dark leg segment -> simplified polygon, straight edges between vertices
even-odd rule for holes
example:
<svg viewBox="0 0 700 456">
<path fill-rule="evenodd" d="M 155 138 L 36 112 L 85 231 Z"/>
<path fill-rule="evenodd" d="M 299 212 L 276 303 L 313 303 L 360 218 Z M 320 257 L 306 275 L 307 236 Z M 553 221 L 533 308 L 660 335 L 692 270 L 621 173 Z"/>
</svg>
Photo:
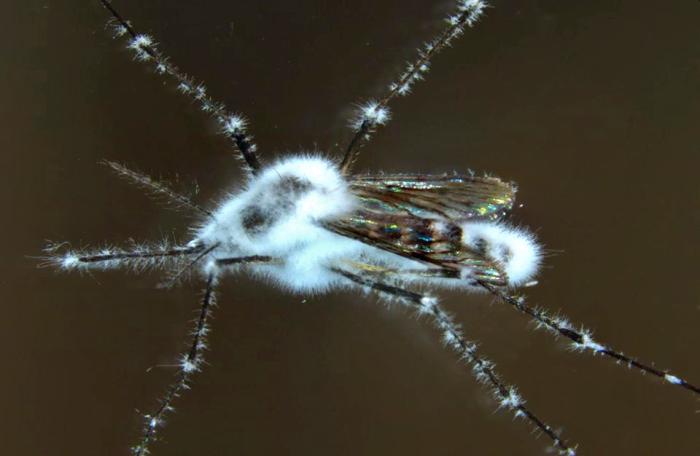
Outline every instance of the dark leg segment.
<svg viewBox="0 0 700 456">
<path fill-rule="evenodd" d="M 174 79 L 179 90 L 189 96 L 199 106 L 201 110 L 213 117 L 219 125 L 221 132 L 229 138 L 247 165 L 248 170 L 254 174 L 260 169 L 260 163 L 255 152 L 256 147 L 247 131 L 247 123 L 244 118 L 238 115 L 228 113 L 225 107 L 220 103 L 213 100 L 207 93 L 204 85 L 195 81 L 170 62 L 168 58 L 159 51 L 152 39 L 148 36 L 137 32 L 128 21 L 121 16 L 108 0 L 98 0 L 109 11 L 116 23 L 116 36 L 128 35 L 131 40 L 128 47 L 134 52 L 138 60 L 154 62 L 156 71 L 161 74 L 166 74 Z"/>
<path fill-rule="evenodd" d="M 69 251 L 60 255 L 55 252 L 60 247 L 50 247 L 45 250 L 48 254 L 43 265 L 56 267 L 63 270 L 108 269 L 127 267 L 138 271 L 160 266 L 169 261 L 176 262 L 205 250 L 205 245 L 199 245 L 183 247 L 164 244 L 160 246 L 137 245 L 130 249 L 112 248 L 106 248 L 92 252 L 80 251 Z"/>
<path fill-rule="evenodd" d="M 596 354 L 601 354 L 642 372 L 651 374 L 673 385 L 677 385 L 694 393 L 700 395 L 700 387 L 667 372 L 660 370 L 638 360 L 597 342 L 593 339 L 589 330 L 583 329 L 575 329 L 568 320 L 551 316 L 543 310 L 527 305 L 524 297 L 510 294 L 504 289 L 485 282 L 478 282 L 481 286 L 490 292 L 503 302 L 508 304 L 520 312 L 528 316 L 537 322 L 538 327 L 544 328 L 557 335 L 563 336 L 572 341 L 574 348 L 581 351 L 588 350 Z"/>
<path fill-rule="evenodd" d="M 429 316 L 436 327 L 442 332 L 445 344 L 454 350 L 470 365 L 477 380 L 489 386 L 499 403 L 500 407 L 511 410 L 515 416 L 524 418 L 550 438 L 558 451 L 562 454 L 571 456 L 576 454 L 576 450 L 561 438 L 555 430 L 536 415 L 526 406 L 524 401 L 513 387 L 506 384 L 495 371 L 492 363 L 480 355 L 475 344 L 466 340 L 458 326 L 444 309 L 438 303 L 436 299 L 395 286 L 370 279 L 339 268 L 332 268 L 333 271 L 357 284 L 388 295 L 412 307 L 420 314 Z"/>
<path fill-rule="evenodd" d="M 446 17 L 447 26 L 437 37 L 425 43 L 423 47 L 418 50 L 418 56 L 415 61 L 411 62 L 397 80 L 389 85 L 389 90 L 381 99 L 364 104 L 359 109 L 357 117 L 352 124 L 354 131 L 353 137 L 347 147 L 340 166 L 342 174 L 349 175 L 353 164 L 356 160 L 362 146 L 366 144 L 377 127 L 386 123 L 390 117 L 388 105 L 394 98 L 407 95 L 411 90 L 414 83 L 422 79 L 429 70 L 430 63 L 433 57 L 450 45 L 453 40 L 463 34 L 465 27 L 470 27 L 478 20 L 486 6 L 485 2 L 481 0 L 457 0 L 457 13 Z"/>
<path fill-rule="evenodd" d="M 138 444 L 131 449 L 136 456 L 147 456 L 150 452 L 149 447 L 156 437 L 157 430 L 163 426 L 165 416 L 174 410 L 172 406 L 173 401 L 185 390 L 189 388 L 189 381 L 192 374 L 200 370 L 203 361 L 202 353 L 206 348 L 206 336 L 208 329 L 207 321 L 210 316 L 211 309 L 215 302 L 214 288 L 217 280 L 212 272 L 207 278 L 206 285 L 199 314 L 188 350 L 181 358 L 178 366 L 179 370 L 175 381 L 168 389 L 160 401 L 160 405 L 153 413 L 144 415 L 145 425 L 142 436 Z"/>
<path fill-rule="evenodd" d="M 256 263 L 270 263 L 276 260 L 274 257 L 266 256 L 255 255 L 253 256 L 236 257 L 217 259 L 215 263 L 219 266 L 231 266 L 243 264 Z"/>
</svg>

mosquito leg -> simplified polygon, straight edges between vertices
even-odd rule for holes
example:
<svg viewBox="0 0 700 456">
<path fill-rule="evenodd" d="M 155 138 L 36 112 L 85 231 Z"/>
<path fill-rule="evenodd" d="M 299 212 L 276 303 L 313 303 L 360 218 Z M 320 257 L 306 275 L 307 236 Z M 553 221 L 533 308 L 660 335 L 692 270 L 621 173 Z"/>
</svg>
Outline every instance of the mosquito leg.
<svg viewBox="0 0 700 456">
<path fill-rule="evenodd" d="M 172 204 L 175 208 L 187 208 L 204 216 L 211 217 L 212 213 L 199 206 L 188 197 L 174 191 L 161 181 L 156 180 L 145 174 L 130 169 L 121 164 L 105 159 L 102 163 L 109 167 L 119 176 L 147 190 L 155 196 L 164 197 L 168 203 Z"/>
<path fill-rule="evenodd" d="M 260 163 L 256 154 L 256 147 L 247 131 L 247 122 L 242 116 L 229 113 L 223 105 L 210 97 L 206 92 L 206 87 L 201 83 L 195 81 L 176 66 L 170 62 L 169 58 L 161 53 L 150 36 L 138 33 L 133 27 L 112 5 L 109 0 L 98 0 L 108 10 L 116 24 L 115 31 L 115 37 L 128 35 L 130 39 L 128 47 L 134 52 L 137 60 L 153 62 L 156 72 L 167 75 L 175 81 L 179 90 L 190 97 L 199 107 L 203 111 L 215 119 L 219 125 L 221 132 L 229 138 L 246 164 L 249 171 L 254 174 L 260 169 Z"/>
<path fill-rule="evenodd" d="M 137 245 L 130 249 L 114 248 L 106 248 L 94 251 L 76 251 L 70 250 L 61 254 L 57 253 L 61 246 L 50 246 L 45 249 L 47 255 L 41 258 L 46 261 L 39 266 L 52 266 L 63 270 L 108 269 L 114 269 L 122 267 L 128 267 L 138 271 L 159 266 L 168 261 L 176 262 L 202 251 L 207 247 L 201 244 L 186 246 L 171 246 L 165 243 L 159 246 Z"/>
<path fill-rule="evenodd" d="M 171 384 L 160 401 L 160 405 L 153 413 L 144 415 L 145 425 L 142 436 L 138 444 L 133 447 L 133 453 L 137 456 L 145 456 L 149 454 L 149 446 L 155 439 L 157 430 L 163 426 L 165 416 L 174 410 L 172 403 L 185 390 L 189 388 L 189 381 L 192 374 L 200 370 L 203 362 L 202 352 L 206 349 L 206 336 L 209 331 L 207 323 L 211 310 L 215 303 L 214 288 L 217 282 L 216 271 L 209 273 L 199 314 L 188 350 L 180 359 L 178 371 L 175 382 Z M 235 257 L 216 260 L 216 266 L 222 266 L 275 261 L 272 257 L 260 256 L 249 256 L 245 257 Z"/>
<path fill-rule="evenodd" d="M 179 369 L 174 382 L 168 388 L 160 400 L 160 404 L 154 412 L 144 415 L 145 425 L 142 436 L 137 445 L 132 448 L 133 452 L 136 456 L 146 456 L 149 452 L 149 446 L 155 440 L 158 429 L 163 426 L 166 415 L 174 410 L 172 404 L 177 397 L 185 390 L 189 388 L 189 381 L 192 374 L 200 370 L 203 362 L 203 352 L 206 348 L 206 336 L 209 330 L 207 321 L 210 317 L 211 309 L 215 303 L 215 297 L 214 290 L 217 280 L 214 273 L 210 273 L 207 279 L 198 318 L 192 336 L 188 351 L 182 355 L 178 367 Z"/>
<path fill-rule="evenodd" d="M 560 453 L 571 456 L 576 454 L 576 450 L 561 438 L 555 430 L 541 419 L 525 405 L 524 401 L 514 387 L 507 385 L 495 371 L 493 363 L 481 356 L 477 351 L 476 344 L 465 339 L 460 328 L 446 311 L 440 306 L 435 298 L 424 295 L 392 285 L 367 278 L 339 268 L 332 268 L 334 272 L 361 286 L 370 288 L 380 293 L 388 295 L 413 308 L 420 314 L 429 316 L 435 327 L 442 332 L 444 343 L 459 354 L 471 367 L 473 373 L 477 380 L 489 386 L 500 407 L 512 411 L 516 417 L 523 417 L 552 440 L 553 444 Z"/>
<path fill-rule="evenodd" d="M 581 351 L 587 350 L 595 354 L 600 354 L 625 364 L 642 372 L 651 374 L 671 384 L 676 385 L 700 395 L 700 387 L 667 372 L 660 370 L 638 360 L 597 342 L 592 337 L 590 331 L 584 328 L 577 329 L 566 319 L 552 316 L 543 310 L 527 305 L 524 297 L 510 294 L 504 289 L 485 282 L 479 282 L 480 285 L 501 300 L 536 321 L 538 328 L 544 328 L 557 335 L 561 335 L 571 340 L 574 348 Z"/>
<path fill-rule="evenodd" d="M 457 11 L 445 19 L 447 26 L 441 33 L 418 49 L 418 54 L 415 60 L 409 63 L 405 70 L 398 79 L 390 84 L 387 92 L 380 100 L 373 100 L 361 105 L 355 118 L 352 122 L 353 136 L 347 147 L 340 166 L 342 174 L 346 175 L 350 174 L 351 168 L 358 156 L 360 148 L 367 143 L 377 127 L 386 124 L 390 117 L 389 104 L 394 98 L 407 95 L 411 90 L 414 83 L 424 78 L 429 69 L 432 58 L 450 45 L 453 40 L 462 35 L 466 27 L 471 27 L 480 17 L 487 3 L 481 0 L 457 0 Z"/>
<path fill-rule="evenodd" d="M 524 297 L 507 293 L 503 288 L 484 281 L 476 281 L 480 285 L 498 298 L 536 321 L 539 328 L 544 328 L 557 335 L 563 336 L 569 339 L 575 349 L 581 351 L 588 350 L 595 354 L 601 354 L 638 370 L 655 376 L 673 385 L 679 386 L 700 395 L 700 387 L 684 379 L 653 367 L 649 363 L 645 363 L 597 342 L 593 339 L 590 331 L 583 328 L 577 329 L 566 319 L 549 315 L 544 310 L 526 305 Z M 360 263 L 347 263 L 366 274 L 376 278 L 413 277 L 420 279 L 440 278 L 461 280 L 461 276 L 452 269 L 434 268 L 420 270 L 399 270 Z"/>
<path fill-rule="evenodd" d="M 214 259 L 214 263 L 217 268 L 224 267 L 232 267 L 242 265 L 259 263 L 274 263 L 280 261 L 279 259 L 271 256 L 254 255 L 252 256 L 247 256 L 223 258 Z M 190 261 L 187 265 L 177 272 L 168 282 L 165 286 L 171 286 L 178 281 L 181 276 L 199 262 L 217 247 L 220 245 L 215 243 L 214 245 L 204 250 Z"/>
<path fill-rule="evenodd" d="M 228 258 L 221 258 L 216 260 L 217 266 L 231 266 L 244 264 L 257 263 L 271 263 L 277 261 L 275 257 L 255 255 L 253 256 L 234 257 Z"/>
<path fill-rule="evenodd" d="M 218 247 L 221 243 L 216 243 L 203 250 L 199 253 L 190 261 L 181 268 L 174 273 L 170 278 L 163 286 L 165 288 L 169 288 L 175 285 L 185 273 L 189 271 L 198 263 L 210 253 Z"/>
</svg>

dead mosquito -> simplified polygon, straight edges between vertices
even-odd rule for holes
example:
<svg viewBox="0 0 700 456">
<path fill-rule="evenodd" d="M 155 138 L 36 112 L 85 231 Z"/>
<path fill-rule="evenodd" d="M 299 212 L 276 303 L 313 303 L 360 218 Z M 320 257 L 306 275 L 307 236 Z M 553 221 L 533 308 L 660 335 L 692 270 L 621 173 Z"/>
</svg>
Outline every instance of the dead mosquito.
<svg viewBox="0 0 700 456">
<path fill-rule="evenodd" d="M 415 174 L 353 175 L 352 164 L 377 128 L 390 120 L 388 105 L 394 98 L 406 95 L 428 71 L 432 59 L 479 19 L 487 4 L 480 0 L 457 0 L 454 14 L 447 17 L 444 31 L 418 49 L 417 56 L 380 99 L 362 104 L 351 124 L 353 136 L 341 160 L 335 161 L 315 155 L 295 154 L 271 164 L 262 164 L 243 116 L 232 114 L 207 94 L 205 86 L 186 75 L 161 53 L 151 37 L 140 33 L 105 0 L 99 1 L 111 14 L 115 37 L 125 37 L 136 59 L 154 66 L 156 72 L 173 80 L 178 89 L 215 120 L 244 163 L 248 176 L 241 189 L 213 209 L 206 209 L 162 183 L 114 162 L 106 162 L 117 174 L 174 204 L 198 214 L 201 220 L 192 239 L 184 245 L 136 245 L 129 248 L 108 248 L 98 251 L 60 251 L 48 248 L 48 263 L 63 270 L 131 268 L 138 270 L 161 268 L 171 272 L 171 282 L 191 271 L 198 271 L 206 282 L 200 310 L 188 351 L 181 355 L 176 379 L 161 398 L 160 407 L 146 415 L 143 436 L 133 448 L 135 455 L 146 455 L 175 398 L 188 386 L 192 374 L 200 369 L 217 282 L 224 274 L 244 268 L 253 275 L 295 293 L 318 293 L 343 288 L 374 291 L 384 298 L 403 304 L 429 319 L 441 332 L 445 344 L 459 355 L 479 381 L 491 390 L 500 407 L 527 421 L 550 439 L 553 446 L 562 454 L 575 455 L 575 447 L 532 411 L 514 387 L 504 381 L 433 296 L 415 291 L 419 288 L 458 288 L 467 291 L 487 291 L 537 323 L 538 327 L 570 340 L 575 349 L 599 354 L 699 395 L 699 388 L 678 377 L 643 363 L 593 339 L 587 330 L 530 305 L 512 289 L 532 283 L 540 265 L 543 251 L 530 232 L 510 226 L 503 220 L 514 204 L 516 186 L 494 177 L 467 175 L 433 175 Z"/>
</svg>

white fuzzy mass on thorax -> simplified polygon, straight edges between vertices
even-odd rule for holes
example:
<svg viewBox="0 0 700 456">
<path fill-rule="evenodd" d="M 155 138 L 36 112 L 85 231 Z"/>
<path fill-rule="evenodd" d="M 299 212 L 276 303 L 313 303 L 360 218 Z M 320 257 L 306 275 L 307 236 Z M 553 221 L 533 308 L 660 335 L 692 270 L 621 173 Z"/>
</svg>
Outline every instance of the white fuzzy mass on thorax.
<svg viewBox="0 0 700 456">
<path fill-rule="evenodd" d="M 255 274 L 272 280 L 286 289 L 298 292 L 322 292 L 342 283 L 342 278 L 332 272 L 332 268 L 356 262 L 384 267 L 399 271 L 413 271 L 413 275 L 399 274 L 400 279 L 405 282 L 416 281 L 438 286 L 480 289 L 470 280 L 468 266 L 462 270 L 462 280 L 444 280 L 414 274 L 416 270 L 427 269 L 435 266 L 376 247 L 370 242 L 364 242 L 337 234 L 323 227 L 323 222 L 350 216 L 358 206 L 358 202 L 334 162 L 317 156 L 294 156 L 280 161 L 262 170 L 258 175 L 252 176 L 244 189 L 224 200 L 213 216 L 198 232 L 194 242 L 217 247 L 212 251 L 210 260 L 257 255 L 278 259 L 271 263 L 250 265 L 250 270 Z M 514 229 L 503 223 L 483 221 L 478 222 L 462 221 L 457 225 L 462 233 L 462 244 L 467 248 L 482 252 L 485 256 L 499 263 L 507 274 L 511 285 L 521 284 L 533 277 L 539 267 L 540 249 L 531 234 L 524 230 Z"/>
<path fill-rule="evenodd" d="M 334 279 L 326 266 L 343 258 L 355 258 L 368 248 L 361 243 L 330 232 L 320 226 L 319 222 L 343 216 L 354 209 L 354 200 L 346 181 L 340 174 L 335 163 L 320 157 L 308 156 L 298 156 L 285 159 L 261 171 L 259 175 L 252 177 L 244 190 L 224 201 L 209 223 L 200 229 L 196 239 L 206 245 L 219 244 L 215 252 L 216 258 L 252 255 L 262 255 L 280 258 L 281 264 L 253 266 L 253 270 L 268 276 L 287 288 L 299 291 L 321 290 L 331 286 Z"/>
</svg>

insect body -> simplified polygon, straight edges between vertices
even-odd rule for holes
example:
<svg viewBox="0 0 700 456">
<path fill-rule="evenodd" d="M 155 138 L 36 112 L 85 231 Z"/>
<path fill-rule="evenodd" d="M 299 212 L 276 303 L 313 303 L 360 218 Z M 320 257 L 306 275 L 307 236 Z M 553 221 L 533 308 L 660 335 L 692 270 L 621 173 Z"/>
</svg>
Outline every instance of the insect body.
<svg viewBox="0 0 700 456">
<path fill-rule="evenodd" d="M 277 260 L 251 265 L 251 270 L 274 281 L 292 291 L 308 293 L 328 290 L 348 280 L 332 271 L 336 267 L 351 265 L 365 273 L 381 272 L 407 282 L 417 281 L 437 285 L 446 280 L 454 287 L 478 287 L 480 279 L 494 284 L 516 286 L 532 278 L 539 264 L 540 250 L 528 232 L 509 228 L 497 222 L 513 204 L 514 187 L 495 178 L 463 176 L 392 176 L 345 178 L 334 162 L 318 157 L 301 156 L 286 159 L 263 170 L 252 178 L 245 190 L 226 201 L 201 228 L 191 246 L 214 247 L 202 263 L 205 269 L 211 268 L 218 259 L 240 256 L 266 256 Z"/>
<path fill-rule="evenodd" d="M 510 289 L 528 284 L 536 275 L 541 261 L 541 248 L 528 231 L 509 226 L 502 220 L 514 204 L 516 187 L 493 177 L 478 177 L 470 174 L 433 176 L 416 174 L 353 175 L 352 164 L 375 130 L 389 120 L 388 104 L 393 98 L 409 93 L 414 83 L 426 73 L 432 58 L 479 18 L 486 4 L 480 0 L 459 0 L 442 33 L 419 49 L 418 56 L 381 99 L 363 104 L 351 125 L 355 134 L 339 162 L 317 156 L 295 155 L 266 166 L 259 160 L 245 121 L 209 97 L 204 86 L 192 80 L 161 54 L 150 37 L 138 33 L 106 0 L 99 0 L 115 19 L 115 36 L 127 36 L 136 59 L 152 63 L 156 72 L 167 76 L 206 113 L 212 116 L 245 163 L 249 176 L 242 189 L 225 199 L 218 207 L 210 211 L 147 176 L 112 162 L 105 162 L 121 176 L 176 205 L 200 214 L 201 220 L 191 241 L 183 245 L 135 245 L 130 248 L 107 248 L 95 252 L 79 251 L 58 252 L 56 247 L 49 248 L 48 263 L 63 270 L 128 267 L 135 269 L 162 268 L 173 272 L 171 284 L 193 269 L 202 273 L 206 284 L 198 318 L 188 350 L 179 358 L 177 378 L 162 397 L 160 406 L 146 416 L 143 436 L 133 449 L 137 455 L 149 454 L 149 448 L 177 396 L 188 387 L 192 374 L 201 368 L 209 317 L 219 279 L 239 266 L 290 291 L 305 294 L 324 292 L 338 288 L 375 291 L 384 298 L 394 300 L 427 317 L 441 333 L 444 341 L 470 368 L 476 379 L 488 387 L 500 407 L 525 420 L 549 438 L 556 451 L 572 456 L 577 450 L 533 411 L 516 391 L 497 374 L 492 363 L 483 357 L 433 296 L 414 289 L 446 287 L 488 292 L 555 335 L 567 338 L 575 349 L 603 355 L 698 395 L 698 387 L 681 378 L 641 362 L 593 339 L 588 331 L 530 305 Z"/>
</svg>

